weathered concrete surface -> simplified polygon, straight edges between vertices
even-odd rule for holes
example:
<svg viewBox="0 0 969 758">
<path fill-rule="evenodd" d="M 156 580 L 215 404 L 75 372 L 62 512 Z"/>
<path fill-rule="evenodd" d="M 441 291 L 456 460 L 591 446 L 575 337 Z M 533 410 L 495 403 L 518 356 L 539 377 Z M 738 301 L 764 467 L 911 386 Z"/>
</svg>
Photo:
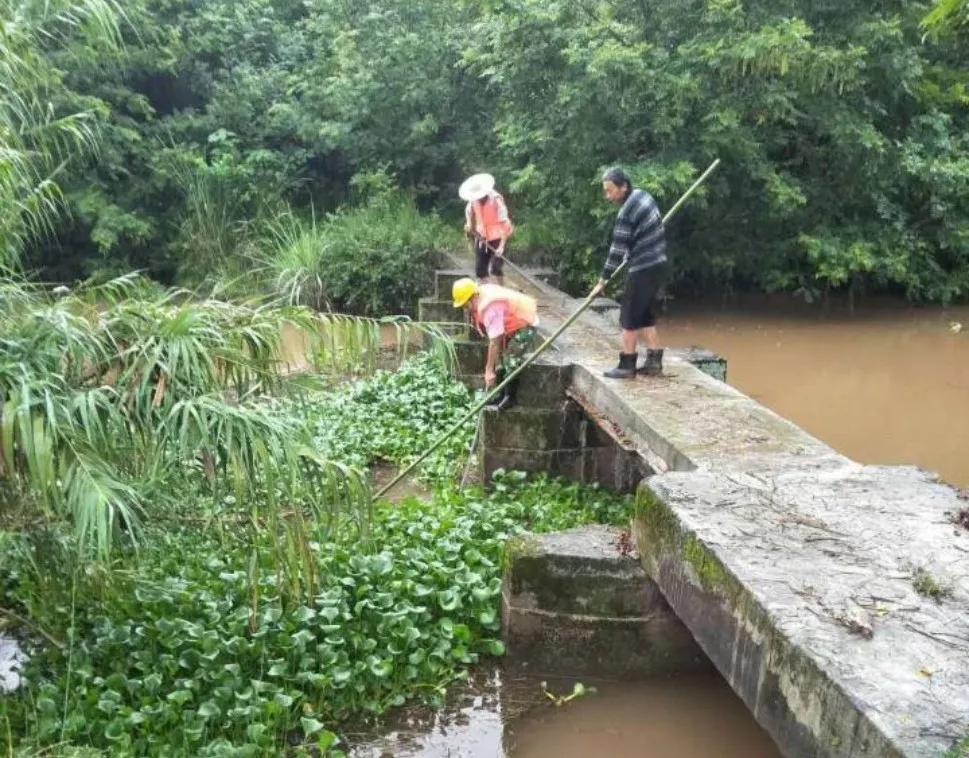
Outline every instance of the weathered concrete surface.
<svg viewBox="0 0 969 758">
<path fill-rule="evenodd" d="M 645 466 L 638 455 L 607 447 L 581 448 L 547 451 L 539 451 L 527 449 L 504 449 L 484 446 L 481 461 L 482 481 L 488 481 L 497 469 L 542 473 L 590 484 L 596 483 L 613 492 L 627 493 L 633 491 L 644 475 Z"/>
<path fill-rule="evenodd" d="M 681 622 L 677 619 L 636 558 L 622 555 L 617 546 L 621 530 L 597 525 L 544 535 L 523 535 L 509 544 L 502 594 L 503 634 L 512 664 L 526 662 L 531 670 L 564 675 L 595 675 L 631 678 L 689 670 L 707 669 L 711 666 Z"/>
<path fill-rule="evenodd" d="M 432 296 L 420 298 L 418 302 L 418 319 L 423 322 L 441 323 L 465 327 L 466 325 L 465 311 L 459 309 L 455 309 L 450 299 L 445 300 Z"/>
<path fill-rule="evenodd" d="M 634 448 L 625 448 L 587 417 L 575 402 L 563 400 L 553 407 L 534 407 L 528 403 L 524 402 L 506 411 L 485 410 L 482 415 L 480 458 L 481 480 L 488 481 L 497 469 L 543 472 L 582 482 L 597 483 L 617 492 L 632 492 L 645 475 L 652 473 L 645 461 Z"/>
<path fill-rule="evenodd" d="M 665 474 L 644 482 L 634 526 L 645 564 L 673 608 L 755 716 L 788 755 L 875 756 L 938 756 L 969 731 L 969 532 L 958 537 L 948 515 L 964 505 L 950 488 L 915 469 L 852 466 L 816 473 L 795 470 L 770 476 L 705 472 Z M 942 591 L 938 600 L 919 593 L 933 589 L 917 579 L 929 575 Z"/>
</svg>

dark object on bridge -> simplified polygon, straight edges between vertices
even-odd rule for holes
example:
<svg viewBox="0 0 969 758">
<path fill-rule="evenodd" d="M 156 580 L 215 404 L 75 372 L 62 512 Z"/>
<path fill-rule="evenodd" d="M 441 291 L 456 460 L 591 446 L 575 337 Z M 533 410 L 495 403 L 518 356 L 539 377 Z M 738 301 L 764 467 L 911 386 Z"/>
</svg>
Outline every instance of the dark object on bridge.
<svg viewBox="0 0 969 758">
<path fill-rule="evenodd" d="M 954 523 L 968 530 L 969 530 L 969 508 L 965 508 L 958 512 L 954 519 Z M 962 497 L 961 493 L 959 497 Z"/>
<path fill-rule="evenodd" d="M 604 372 L 604 376 L 608 378 L 633 378 L 636 374 L 636 366 L 637 354 L 635 353 L 620 353 L 620 357 L 618 366 Z"/>
<path fill-rule="evenodd" d="M 662 364 L 664 349 L 647 349 L 646 360 L 643 365 L 637 368 L 637 372 L 641 373 L 648 376 L 658 376 L 662 375 Z"/>
</svg>

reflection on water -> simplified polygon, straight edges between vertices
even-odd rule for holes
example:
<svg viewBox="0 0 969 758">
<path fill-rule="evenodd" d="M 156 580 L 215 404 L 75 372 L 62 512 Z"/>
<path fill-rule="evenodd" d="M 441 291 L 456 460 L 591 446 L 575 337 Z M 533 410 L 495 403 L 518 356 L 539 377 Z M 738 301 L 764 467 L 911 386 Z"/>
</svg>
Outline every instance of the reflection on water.
<svg viewBox="0 0 969 758">
<path fill-rule="evenodd" d="M 773 758 L 781 754 L 722 679 L 712 674 L 628 683 L 583 680 L 586 685 L 595 685 L 596 691 L 556 709 L 543 694 L 539 677 L 506 673 L 494 668 L 479 670 L 466 686 L 456 687 L 449 695 L 447 705 L 440 710 L 408 709 L 394 714 L 378 739 L 362 734 L 350 735 L 355 744 L 349 755 L 359 758 L 409 757 L 514 758 L 587 758 L 593 755 L 613 758 L 707 758 L 714 755 L 723 758 Z M 558 693 L 571 692 L 574 680 L 549 681 L 549 689 Z"/>
<path fill-rule="evenodd" d="M 945 480 L 962 487 L 969 484 L 969 307 L 921 308 L 883 303 L 858 308 L 853 316 L 838 310 L 826 313 L 763 300 L 727 310 L 675 302 L 660 325 L 662 341 L 670 345 L 698 344 L 713 349 L 728 359 L 728 382 L 850 457 L 863 463 L 914 464 L 939 473 Z M 952 324 L 963 324 L 962 331 L 954 332 Z"/>
</svg>

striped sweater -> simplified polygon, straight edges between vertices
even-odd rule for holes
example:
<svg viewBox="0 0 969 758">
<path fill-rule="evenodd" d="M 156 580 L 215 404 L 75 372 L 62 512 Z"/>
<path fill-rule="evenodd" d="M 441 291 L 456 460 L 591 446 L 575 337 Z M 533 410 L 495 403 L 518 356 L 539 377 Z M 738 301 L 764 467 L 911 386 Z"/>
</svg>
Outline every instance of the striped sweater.
<svg viewBox="0 0 969 758">
<path fill-rule="evenodd" d="M 628 273 L 634 273 L 666 261 L 665 230 L 657 204 L 651 195 L 643 190 L 633 189 L 618 212 L 612 234 L 611 244 L 602 273 L 602 279 L 609 279 L 622 262 L 628 257 L 629 261 Z"/>
</svg>

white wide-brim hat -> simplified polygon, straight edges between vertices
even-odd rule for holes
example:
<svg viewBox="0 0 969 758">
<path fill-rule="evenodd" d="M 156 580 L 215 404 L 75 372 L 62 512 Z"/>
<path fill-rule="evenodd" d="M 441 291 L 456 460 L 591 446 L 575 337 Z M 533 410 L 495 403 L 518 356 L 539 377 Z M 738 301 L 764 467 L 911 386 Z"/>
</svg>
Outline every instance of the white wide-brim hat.
<svg viewBox="0 0 969 758">
<path fill-rule="evenodd" d="M 479 200 L 488 194 L 495 187 L 495 180 L 492 175 L 485 173 L 481 173 L 470 176 L 462 183 L 459 189 L 459 196 L 464 200 L 469 202 Z"/>
</svg>

